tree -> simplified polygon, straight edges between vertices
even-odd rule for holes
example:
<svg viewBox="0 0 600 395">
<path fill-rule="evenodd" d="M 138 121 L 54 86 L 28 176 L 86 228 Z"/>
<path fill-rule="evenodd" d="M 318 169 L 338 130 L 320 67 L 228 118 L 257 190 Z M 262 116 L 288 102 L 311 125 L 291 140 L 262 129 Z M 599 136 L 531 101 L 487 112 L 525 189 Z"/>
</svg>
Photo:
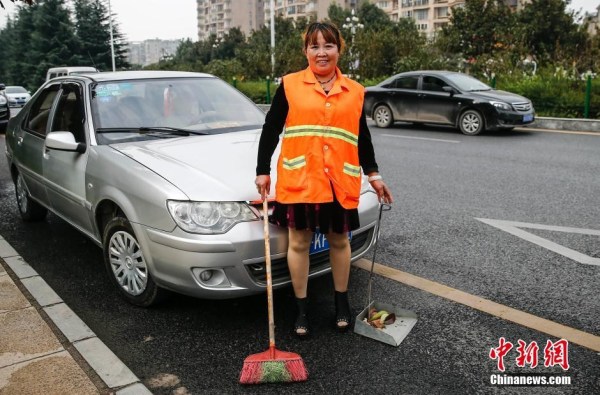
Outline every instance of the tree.
<svg viewBox="0 0 600 395">
<path fill-rule="evenodd" d="M 112 57 L 110 41 L 111 37 L 109 16 L 106 8 L 100 0 L 74 0 L 74 8 L 76 21 L 75 26 L 77 35 L 81 43 L 81 53 L 84 59 L 100 70 L 112 70 Z M 126 59 L 127 50 L 122 35 L 119 31 L 118 25 L 113 22 L 113 44 L 115 55 L 115 63 L 117 69 L 129 68 L 130 66 Z"/>
<path fill-rule="evenodd" d="M 453 7 L 450 23 L 443 28 L 437 43 L 439 48 L 449 53 L 460 53 L 466 58 L 476 59 L 483 54 L 491 54 L 514 44 L 515 19 L 513 14 L 503 0 L 465 0 L 465 7 Z"/>
<path fill-rule="evenodd" d="M 33 18 L 35 28 L 31 35 L 31 40 L 28 44 L 31 50 L 25 59 L 29 64 L 34 65 L 34 72 L 27 76 L 27 84 L 31 87 L 37 87 L 45 80 L 46 72 L 50 67 L 61 66 L 72 66 L 85 65 L 86 63 L 81 55 L 81 43 L 75 34 L 75 29 L 70 17 L 70 11 L 66 8 L 64 0 L 45 0 L 35 7 Z"/>
<path fill-rule="evenodd" d="M 546 61 L 559 62 L 583 54 L 587 40 L 587 35 L 583 28 L 574 22 L 578 14 L 574 11 L 567 11 L 568 0 L 534 0 L 526 4 L 518 15 L 518 20 L 520 24 L 520 34 L 523 45 L 528 52 Z"/>
<path fill-rule="evenodd" d="M 14 3 L 16 2 L 16 1 L 25 3 L 29 5 L 31 5 L 33 4 L 33 0 L 9 0 Z M 2 0 L 0 0 L 0 6 L 1 8 L 5 8 L 3 3 Z"/>
</svg>

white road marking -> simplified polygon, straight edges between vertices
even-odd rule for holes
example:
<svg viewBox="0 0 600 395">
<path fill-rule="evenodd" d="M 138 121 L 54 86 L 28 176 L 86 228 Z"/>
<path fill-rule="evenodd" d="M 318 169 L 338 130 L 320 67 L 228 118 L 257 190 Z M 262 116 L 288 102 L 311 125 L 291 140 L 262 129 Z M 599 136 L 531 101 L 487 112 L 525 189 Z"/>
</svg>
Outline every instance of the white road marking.
<svg viewBox="0 0 600 395">
<path fill-rule="evenodd" d="M 600 258 L 595 258 L 551 241 L 545 238 L 541 237 L 520 229 L 521 228 L 536 229 L 561 232 L 600 236 L 600 231 L 591 229 L 578 228 L 555 226 L 521 222 L 479 218 L 475 218 L 478 220 L 489 225 L 547 249 L 583 264 L 600 266 Z"/>
<path fill-rule="evenodd" d="M 531 329 L 559 338 L 563 338 L 571 342 L 595 351 L 600 351 L 600 336 L 592 334 L 519 310 L 492 301 L 418 276 L 375 262 L 374 273 L 390 279 L 472 308 Z M 370 272 L 372 262 L 363 258 L 353 262 L 354 266 Z"/>
<path fill-rule="evenodd" d="M 459 143 L 462 141 L 453 140 L 437 139 L 433 138 L 429 138 L 412 136 L 404 136 L 388 134 L 382 134 L 382 136 L 411 139 L 423 140 L 440 142 L 455 143 Z"/>
</svg>

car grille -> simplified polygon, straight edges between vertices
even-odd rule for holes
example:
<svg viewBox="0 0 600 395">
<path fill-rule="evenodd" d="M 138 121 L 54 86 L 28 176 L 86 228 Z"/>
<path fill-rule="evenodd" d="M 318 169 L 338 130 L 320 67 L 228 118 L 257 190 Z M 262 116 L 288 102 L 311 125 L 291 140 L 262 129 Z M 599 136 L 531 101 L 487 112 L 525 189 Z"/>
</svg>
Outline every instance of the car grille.
<svg viewBox="0 0 600 395">
<path fill-rule="evenodd" d="M 280 258 L 271 261 L 272 280 L 274 285 L 280 284 L 285 282 L 290 281 L 290 276 L 287 263 L 287 258 Z M 329 251 L 325 251 L 310 255 L 310 261 L 309 274 L 324 270 L 330 266 L 329 257 Z M 373 229 L 354 235 L 350 243 L 353 257 L 367 247 L 372 235 Z M 253 280 L 260 285 L 266 285 L 266 268 L 265 263 L 254 263 L 246 266 L 246 267 Z"/>
<path fill-rule="evenodd" d="M 531 110 L 531 106 L 532 107 L 530 102 L 523 102 L 521 103 L 513 103 L 512 105 L 517 111 L 526 112 Z"/>
</svg>

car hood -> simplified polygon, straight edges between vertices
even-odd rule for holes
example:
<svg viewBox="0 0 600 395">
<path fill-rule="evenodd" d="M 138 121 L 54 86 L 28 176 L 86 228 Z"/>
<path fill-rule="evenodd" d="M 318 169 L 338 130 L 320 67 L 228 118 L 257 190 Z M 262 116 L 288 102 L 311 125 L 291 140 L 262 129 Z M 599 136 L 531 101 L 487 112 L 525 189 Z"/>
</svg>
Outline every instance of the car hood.
<svg viewBox="0 0 600 395">
<path fill-rule="evenodd" d="M 256 174 L 257 155 L 260 130 L 245 131 L 202 136 L 194 136 L 130 143 L 114 144 L 110 146 L 156 173 L 177 187 L 192 200 L 201 201 L 249 201 L 259 199 L 254 182 Z M 276 170 L 277 151 L 272 158 L 271 168 Z M 274 192 L 275 178 L 272 177 L 272 193 Z"/>
<path fill-rule="evenodd" d="M 530 102 L 527 98 L 510 92 L 499 90 L 490 90 L 492 91 L 472 92 L 467 92 L 472 95 L 480 98 L 483 100 L 496 100 L 505 102 L 510 103 L 517 103 Z"/>
</svg>

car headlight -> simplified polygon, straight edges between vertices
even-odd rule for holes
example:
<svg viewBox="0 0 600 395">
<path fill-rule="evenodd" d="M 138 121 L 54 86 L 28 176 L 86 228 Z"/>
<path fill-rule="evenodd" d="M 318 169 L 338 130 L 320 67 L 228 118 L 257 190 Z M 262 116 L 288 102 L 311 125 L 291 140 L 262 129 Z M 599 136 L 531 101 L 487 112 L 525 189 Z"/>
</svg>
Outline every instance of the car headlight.
<svg viewBox="0 0 600 395">
<path fill-rule="evenodd" d="M 511 105 L 507 104 L 507 103 L 495 101 L 491 101 L 490 103 L 495 107 L 499 109 L 507 111 L 511 111 L 512 109 Z"/>
<path fill-rule="evenodd" d="M 169 212 L 179 227 L 188 232 L 202 234 L 221 234 L 226 232 L 236 224 L 242 222 L 258 220 L 256 215 L 246 204 L 237 202 L 204 202 L 182 201 L 167 201 L 167 204 Z"/>
<path fill-rule="evenodd" d="M 2 95 L 0 95 L 0 105 L 5 105 L 7 103 L 7 99 Z"/>
</svg>

